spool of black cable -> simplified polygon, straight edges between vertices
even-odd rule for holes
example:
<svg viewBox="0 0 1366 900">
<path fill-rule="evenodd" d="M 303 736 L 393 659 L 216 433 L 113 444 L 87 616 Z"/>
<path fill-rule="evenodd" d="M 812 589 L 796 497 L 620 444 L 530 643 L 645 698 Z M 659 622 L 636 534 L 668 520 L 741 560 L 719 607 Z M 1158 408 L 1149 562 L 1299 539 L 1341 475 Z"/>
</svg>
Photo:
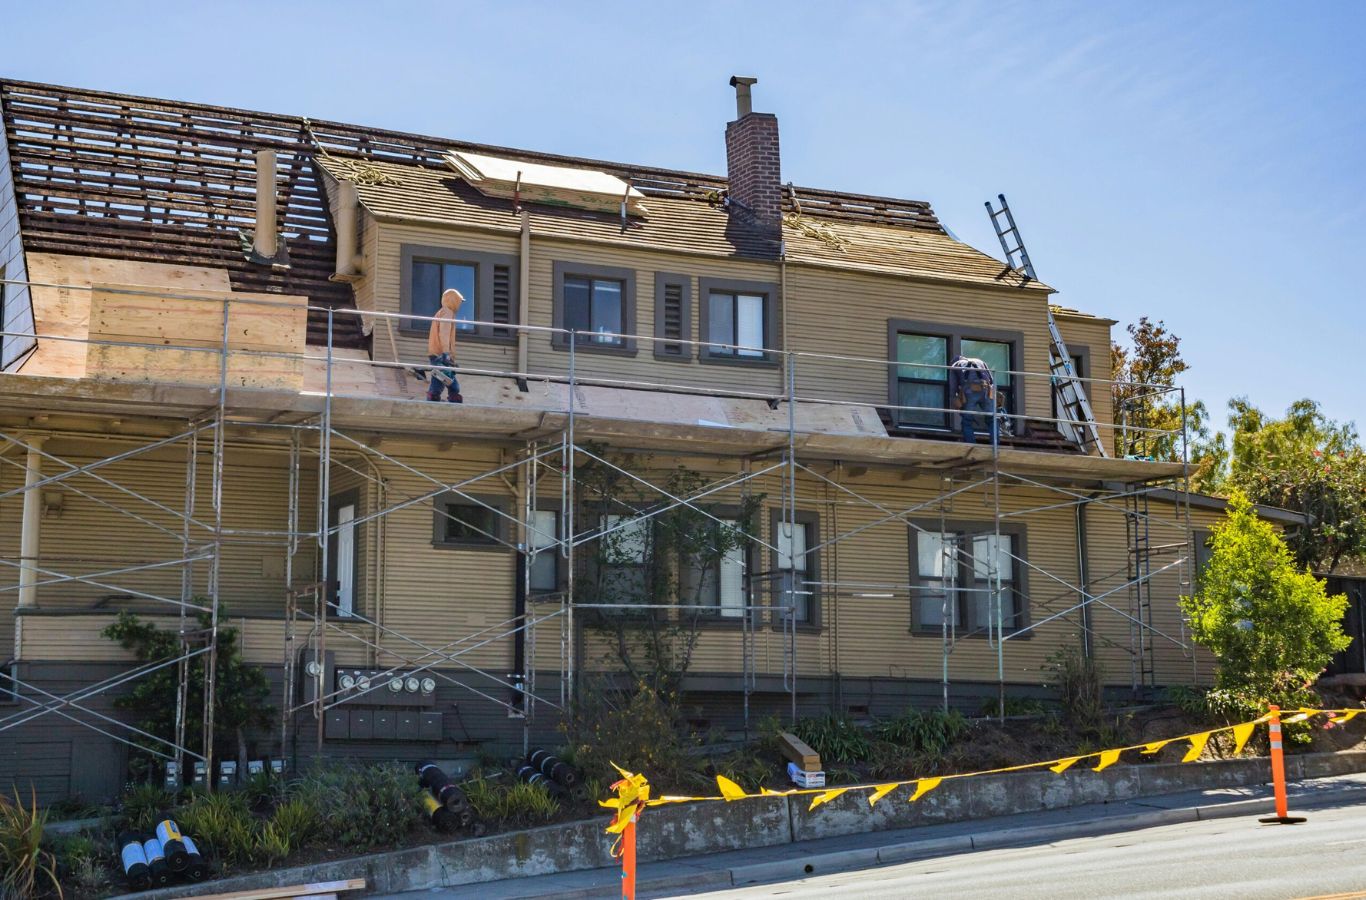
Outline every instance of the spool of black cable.
<svg viewBox="0 0 1366 900">
<path fill-rule="evenodd" d="M 129 833 L 119 835 L 118 840 L 126 883 L 134 890 L 145 890 L 151 886 L 152 878 L 141 836 Z"/>
<path fill-rule="evenodd" d="M 541 786 L 553 796 L 558 797 L 564 793 L 564 788 L 558 783 L 544 775 L 534 766 L 524 763 L 516 771 L 517 777 L 523 782 Z"/>
<path fill-rule="evenodd" d="M 208 866 L 190 836 L 183 836 L 183 841 L 187 856 L 188 863 L 184 871 L 185 876 L 192 881 L 200 881 L 207 877 L 208 871 Z"/>
<path fill-rule="evenodd" d="M 428 794 L 422 797 L 423 808 L 431 825 L 438 831 L 444 833 L 452 833 L 458 826 L 458 820 L 457 816 L 440 803 L 433 797 Z"/>
<path fill-rule="evenodd" d="M 431 762 L 423 762 L 415 766 L 420 785 L 431 793 L 434 798 L 453 813 L 457 813 L 469 807 L 468 800 L 464 793 L 441 769 Z"/>
<path fill-rule="evenodd" d="M 573 788 L 578 781 L 578 773 L 573 767 L 543 749 L 533 751 L 528 759 L 529 763 L 534 766 L 543 774 L 552 779 L 564 787 Z"/>
<path fill-rule="evenodd" d="M 180 831 L 174 820 L 166 819 L 158 823 L 156 827 L 156 835 L 165 856 L 167 866 L 173 872 L 183 872 L 189 864 L 188 854 Z"/>
<path fill-rule="evenodd" d="M 156 836 L 147 836 L 143 843 L 144 851 L 148 866 L 151 883 L 155 887 L 161 887 L 169 884 L 172 878 L 172 873 L 166 862 L 166 858 L 160 843 Z"/>
</svg>

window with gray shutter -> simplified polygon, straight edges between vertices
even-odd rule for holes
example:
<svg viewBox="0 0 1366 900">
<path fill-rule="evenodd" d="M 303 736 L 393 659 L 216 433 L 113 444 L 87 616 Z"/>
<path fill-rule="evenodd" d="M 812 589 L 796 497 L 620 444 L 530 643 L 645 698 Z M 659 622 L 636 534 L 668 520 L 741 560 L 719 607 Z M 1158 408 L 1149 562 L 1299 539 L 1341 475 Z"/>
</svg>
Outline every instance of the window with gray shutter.
<svg viewBox="0 0 1366 900">
<path fill-rule="evenodd" d="M 511 323 L 515 321 L 513 310 L 514 299 L 512 295 L 512 269 L 510 265 L 493 264 L 491 321 L 497 323 Z M 503 337 L 512 335 L 512 329 L 494 327 L 490 330 L 493 335 Z"/>
<path fill-rule="evenodd" d="M 657 272 L 655 296 L 655 341 L 654 354 L 659 359 L 691 360 L 692 356 L 692 347 L 683 341 L 691 340 L 691 280 L 689 276 Z"/>
</svg>

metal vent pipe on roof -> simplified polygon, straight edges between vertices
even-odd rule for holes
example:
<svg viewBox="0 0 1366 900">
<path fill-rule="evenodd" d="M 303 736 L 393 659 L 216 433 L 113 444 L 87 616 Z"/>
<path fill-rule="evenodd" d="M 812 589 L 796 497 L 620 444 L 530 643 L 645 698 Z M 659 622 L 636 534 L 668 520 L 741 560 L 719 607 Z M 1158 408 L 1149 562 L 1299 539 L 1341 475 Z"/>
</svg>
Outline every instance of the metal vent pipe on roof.
<svg viewBox="0 0 1366 900">
<path fill-rule="evenodd" d="M 752 112 L 752 103 L 751 86 L 757 83 L 757 77 L 737 76 L 730 77 L 729 84 L 736 89 L 737 119 L 742 118 Z"/>
<path fill-rule="evenodd" d="M 254 249 L 257 255 L 266 259 L 273 259 L 277 255 L 278 245 L 276 203 L 276 155 L 273 150 L 263 149 L 256 152 L 256 218 L 254 238 Z"/>
</svg>

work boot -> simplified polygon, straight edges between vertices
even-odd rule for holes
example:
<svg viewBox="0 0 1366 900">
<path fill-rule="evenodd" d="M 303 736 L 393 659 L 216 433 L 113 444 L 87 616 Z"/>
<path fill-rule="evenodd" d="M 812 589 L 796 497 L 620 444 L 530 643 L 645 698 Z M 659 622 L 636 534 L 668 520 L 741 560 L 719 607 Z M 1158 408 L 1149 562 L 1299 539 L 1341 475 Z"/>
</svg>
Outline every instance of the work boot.
<svg viewBox="0 0 1366 900">
<path fill-rule="evenodd" d="M 448 401 L 452 403 L 463 403 L 463 399 L 462 395 L 458 393 L 448 395 Z"/>
</svg>

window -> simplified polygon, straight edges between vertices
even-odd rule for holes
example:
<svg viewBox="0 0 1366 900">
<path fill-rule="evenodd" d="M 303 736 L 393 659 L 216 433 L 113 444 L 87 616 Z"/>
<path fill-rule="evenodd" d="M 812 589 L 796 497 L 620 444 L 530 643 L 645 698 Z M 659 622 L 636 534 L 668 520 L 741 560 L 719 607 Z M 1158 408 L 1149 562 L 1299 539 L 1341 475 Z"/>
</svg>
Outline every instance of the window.
<svg viewBox="0 0 1366 900">
<path fill-rule="evenodd" d="M 714 356 L 730 355 L 740 358 L 764 358 L 764 311 L 765 299 L 762 295 L 713 292 L 708 297 L 709 310 L 707 339 L 714 342 L 707 347 L 709 353 Z"/>
<path fill-rule="evenodd" d="M 358 540 L 358 527 L 355 522 L 360 498 L 359 490 L 352 489 L 333 496 L 329 502 L 328 567 L 328 592 L 332 614 L 342 616 L 353 616 L 357 610 L 357 588 L 359 581 Z"/>
<path fill-rule="evenodd" d="M 625 341 L 623 311 L 624 283 L 619 280 L 571 276 L 564 279 L 564 327 L 572 331 L 586 334 L 581 339 L 600 345 L 622 346 Z"/>
<path fill-rule="evenodd" d="M 897 423 L 942 428 L 947 427 L 947 413 L 940 411 L 948 408 L 948 386 L 946 366 L 948 362 L 948 338 L 938 336 L 898 332 L 896 336 L 897 383 L 896 405 L 904 408 L 897 411 Z"/>
<path fill-rule="evenodd" d="M 778 608 L 773 615 L 775 623 L 785 621 L 790 613 L 798 625 L 815 626 L 819 624 L 819 550 L 814 549 L 819 543 L 818 517 L 813 513 L 798 513 L 795 523 L 784 521 L 780 511 L 774 509 L 771 519 L 771 531 L 776 551 L 773 555 L 773 573 L 771 581 L 771 603 Z"/>
<path fill-rule="evenodd" d="M 733 545 L 717 560 L 714 552 L 705 552 L 690 559 L 680 559 L 680 604 L 696 606 L 707 613 L 725 619 L 740 619 L 747 604 L 746 577 L 747 540 L 738 521 L 732 518 L 710 523 L 715 542 L 711 546 L 726 544 Z"/>
<path fill-rule="evenodd" d="M 699 282 L 700 308 L 700 339 L 709 342 L 702 346 L 700 356 L 703 360 L 744 364 L 774 365 L 778 360 L 769 351 L 776 348 L 778 343 L 775 315 L 776 286 L 772 284 L 703 278 Z"/>
<path fill-rule="evenodd" d="M 655 283 L 655 331 L 654 354 L 656 358 L 667 359 L 690 360 L 693 354 L 691 345 L 681 342 L 690 340 L 692 335 L 691 280 L 690 276 L 657 273 Z"/>
<path fill-rule="evenodd" d="M 1010 343 L 1004 342 L 972 339 L 965 337 L 960 340 L 959 351 L 963 356 L 979 359 L 986 363 L 991 372 L 997 390 L 999 407 L 1013 413 L 1014 406 L 1011 400 L 1013 386 L 1012 375 L 1013 363 Z"/>
<path fill-rule="evenodd" d="M 971 633 L 984 634 L 997 626 L 996 612 L 993 602 L 993 579 L 1000 578 L 1001 623 L 1008 632 L 1024 626 L 1021 599 L 1024 595 L 1020 582 L 1023 574 L 1019 561 L 1023 556 L 1024 532 L 1018 525 L 999 533 L 981 531 L 979 526 L 964 523 L 942 533 L 935 524 L 926 530 L 911 529 L 912 560 L 916 586 L 912 593 L 913 629 L 938 630 L 946 623 L 952 628 L 965 628 Z"/>
<path fill-rule="evenodd" d="M 560 555 L 557 543 L 560 532 L 560 513 L 553 510 L 537 510 L 533 512 L 528 537 L 528 545 L 533 554 L 530 565 L 528 589 L 533 592 L 547 593 L 560 590 Z"/>
<path fill-rule="evenodd" d="M 599 552 L 600 602 L 620 604 L 643 603 L 649 598 L 649 571 L 653 536 L 651 520 L 619 515 L 606 515 L 601 518 L 602 535 L 599 539 Z"/>
<path fill-rule="evenodd" d="M 471 264 L 417 260 L 413 261 L 413 288 L 410 312 L 417 315 L 434 316 L 442 306 L 441 298 L 445 290 L 457 289 L 465 299 L 456 313 L 459 332 L 468 333 L 475 329 L 476 283 L 477 267 Z M 423 330 L 431 324 L 420 320 L 408 320 L 405 327 L 415 330 Z"/>
<path fill-rule="evenodd" d="M 517 257 L 444 248 L 403 245 L 402 252 L 400 311 L 409 315 L 434 316 L 441 306 L 440 297 L 445 290 L 457 289 L 465 299 L 457 313 L 458 327 L 462 338 L 507 342 L 514 339 L 514 329 L 498 326 L 515 324 L 517 307 L 515 277 Z M 419 319 L 400 319 L 399 330 L 414 336 L 426 336 L 432 323 Z"/>
<path fill-rule="evenodd" d="M 888 346 L 889 358 L 895 362 L 889 387 L 889 403 L 896 407 L 893 418 L 901 427 L 944 429 L 952 427 L 947 367 L 958 355 L 981 359 L 989 366 L 999 393 L 1003 410 L 1012 415 L 1023 409 L 1022 385 L 1016 382 L 1012 373 L 1021 357 L 1023 340 L 1021 333 L 987 329 L 947 327 L 939 324 L 893 320 L 889 324 Z"/>
<path fill-rule="evenodd" d="M 575 332 L 575 349 L 596 352 L 635 354 L 636 344 L 633 336 L 635 328 L 635 271 L 630 269 L 595 266 L 558 261 L 553 264 L 555 301 L 553 323 L 557 329 Z M 559 330 L 552 335 L 552 347 L 567 349 L 569 342 L 566 334 Z"/>
<path fill-rule="evenodd" d="M 469 497 L 451 493 L 438 498 L 434 503 L 433 544 L 439 547 L 474 548 L 500 548 L 506 546 L 506 500 L 502 498 Z"/>
<path fill-rule="evenodd" d="M 1192 561 L 1192 590 L 1197 591 L 1201 588 L 1204 575 L 1212 561 L 1212 532 L 1202 529 L 1193 529 L 1192 534 L 1194 553 Z"/>
</svg>

